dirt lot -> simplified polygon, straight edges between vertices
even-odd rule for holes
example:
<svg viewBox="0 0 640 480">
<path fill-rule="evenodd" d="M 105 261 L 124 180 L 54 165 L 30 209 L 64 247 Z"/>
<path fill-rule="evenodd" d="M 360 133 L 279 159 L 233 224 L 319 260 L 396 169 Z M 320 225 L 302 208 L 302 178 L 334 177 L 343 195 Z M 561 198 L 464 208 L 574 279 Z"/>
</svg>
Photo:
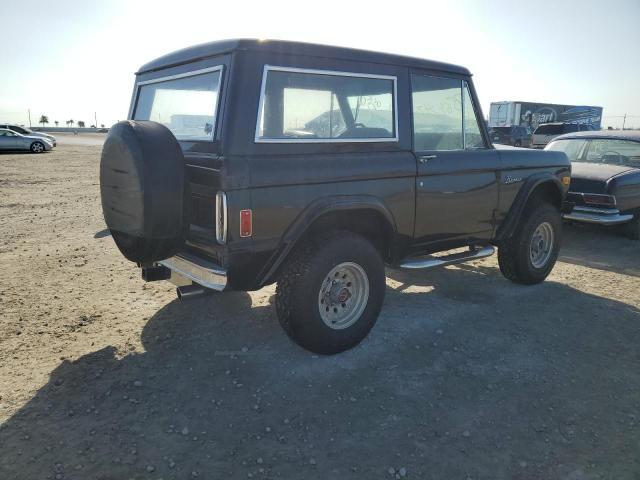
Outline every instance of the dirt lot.
<svg viewBox="0 0 640 480">
<path fill-rule="evenodd" d="M 433 272 L 389 272 L 386 302 L 376 327 L 365 342 L 351 351 L 329 358 L 311 355 L 290 342 L 278 326 L 273 305 L 273 286 L 254 293 L 229 293 L 179 304 L 169 283 L 143 284 L 135 267 L 125 261 L 103 229 L 98 186 L 99 147 L 63 141 L 51 154 L 0 154 L 0 265 L 0 479 L 380 478 L 463 479 L 639 479 L 640 470 L 640 244 L 595 228 L 567 227 L 561 260 L 548 281 L 532 288 L 513 285 L 501 277 L 494 258 Z"/>
</svg>

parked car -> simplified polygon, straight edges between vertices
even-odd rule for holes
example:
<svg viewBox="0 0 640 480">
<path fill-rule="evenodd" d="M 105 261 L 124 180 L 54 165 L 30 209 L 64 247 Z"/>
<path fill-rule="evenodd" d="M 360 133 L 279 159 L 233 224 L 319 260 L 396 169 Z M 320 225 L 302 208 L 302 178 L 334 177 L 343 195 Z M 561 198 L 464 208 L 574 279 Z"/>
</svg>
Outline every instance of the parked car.
<svg viewBox="0 0 640 480">
<path fill-rule="evenodd" d="M 8 129 L 18 133 L 22 135 L 36 137 L 44 138 L 50 141 L 51 144 L 55 147 L 57 143 L 56 138 L 52 135 L 41 132 L 37 132 L 25 127 L 17 125 L 11 124 L 0 124 L 0 129 Z"/>
<path fill-rule="evenodd" d="M 534 148 L 543 148 L 553 139 L 561 135 L 574 132 L 583 131 L 590 131 L 592 127 L 586 124 L 568 123 L 546 123 L 538 126 L 534 131 L 531 138 L 531 146 Z"/>
<path fill-rule="evenodd" d="M 561 210 L 570 179 L 570 165 L 565 153 L 518 149 L 497 152 L 491 144 L 469 71 L 465 67 L 383 53 L 281 41 L 233 40 L 205 44 L 166 55 L 138 69 L 128 121 L 113 125 L 103 147 L 100 170 L 101 198 L 105 221 L 123 255 L 140 266 L 145 281 L 169 280 L 178 285 L 178 297 L 185 299 L 215 290 L 256 290 L 277 281 L 276 308 L 280 324 L 293 340 L 311 351 L 329 355 L 353 347 L 365 337 L 378 317 L 385 294 L 385 264 L 395 268 L 426 269 L 490 256 L 497 246 L 500 269 L 509 280 L 527 285 L 543 281 L 554 267 L 560 245 Z"/>
<path fill-rule="evenodd" d="M 566 153 L 572 163 L 572 176 L 567 201 L 575 205 L 572 212 L 564 215 L 569 220 L 607 225 L 623 224 L 626 232 L 633 239 L 640 240 L 640 131 L 600 131 L 598 132 L 579 132 L 558 137 L 546 147 L 546 151 L 560 151 Z"/>
<path fill-rule="evenodd" d="M 531 143 L 531 132 L 527 127 L 521 126 L 511 126 L 509 127 L 493 127 L 489 130 L 489 134 L 493 143 L 498 144 L 509 145 L 517 147 L 529 147 Z"/>
<path fill-rule="evenodd" d="M 34 153 L 41 153 L 52 149 L 53 147 L 52 143 L 48 139 L 40 137 L 23 135 L 8 129 L 0 129 L 0 150 L 28 150 Z"/>
</svg>

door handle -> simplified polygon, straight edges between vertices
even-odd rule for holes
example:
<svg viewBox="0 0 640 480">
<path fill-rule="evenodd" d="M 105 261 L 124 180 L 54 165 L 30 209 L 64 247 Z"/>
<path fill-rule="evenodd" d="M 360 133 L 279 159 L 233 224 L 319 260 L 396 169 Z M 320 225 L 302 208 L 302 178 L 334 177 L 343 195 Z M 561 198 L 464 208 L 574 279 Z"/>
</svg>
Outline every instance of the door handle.
<svg viewBox="0 0 640 480">
<path fill-rule="evenodd" d="M 419 162 L 423 164 L 427 163 L 430 160 L 437 158 L 437 156 L 435 155 L 425 155 L 419 157 Z"/>
</svg>

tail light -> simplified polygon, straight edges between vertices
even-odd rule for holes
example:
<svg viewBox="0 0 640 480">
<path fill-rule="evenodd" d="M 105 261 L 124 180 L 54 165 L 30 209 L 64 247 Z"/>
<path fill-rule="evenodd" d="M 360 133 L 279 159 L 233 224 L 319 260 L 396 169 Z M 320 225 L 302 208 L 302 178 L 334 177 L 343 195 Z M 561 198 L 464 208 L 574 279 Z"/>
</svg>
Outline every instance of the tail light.
<svg viewBox="0 0 640 480">
<path fill-rule="evenodd" d="M 216 217 L 215 221 L 216 239 L 219 244 L 224 245 L 227 239 L 227 200 L 225 192 L 218 192 L 216 195 L 216 208 L 215 213 Z"/>
<path fill-rule="evenodd" d="M 240 210 L 240 237 L 252 237 L 252 209 Z"/>
<path fill-rule="evenodd" d="M 582 195 L 584 200 L 585 204 L 598 206 L 605 207 L 614 207 L 616 204 L 616 200 L 615 196 L 610 195 L 594 194 L 588 194 L 586 193 Z"/>
</svg>

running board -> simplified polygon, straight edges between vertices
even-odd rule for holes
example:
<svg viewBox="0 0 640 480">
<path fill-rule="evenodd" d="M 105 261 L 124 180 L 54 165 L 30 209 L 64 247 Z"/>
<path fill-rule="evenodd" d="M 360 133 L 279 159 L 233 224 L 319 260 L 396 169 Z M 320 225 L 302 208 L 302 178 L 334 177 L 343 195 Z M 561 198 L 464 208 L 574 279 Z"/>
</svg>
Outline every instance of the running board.
<svg viewBox="0 0 640 480">
<path fill-rule="evenodd" d="M 400 267 L 406 269 L 428 269 L 457 264 L 488 257 L 494 254 L 495 249 L 492 245 L 477 249 L 471 249 L 465 252 L 457 253 L 446 256 L 438 257 L 425 257 L 411 258 L 407 259 L 400 264 Z"/>
</svg>

